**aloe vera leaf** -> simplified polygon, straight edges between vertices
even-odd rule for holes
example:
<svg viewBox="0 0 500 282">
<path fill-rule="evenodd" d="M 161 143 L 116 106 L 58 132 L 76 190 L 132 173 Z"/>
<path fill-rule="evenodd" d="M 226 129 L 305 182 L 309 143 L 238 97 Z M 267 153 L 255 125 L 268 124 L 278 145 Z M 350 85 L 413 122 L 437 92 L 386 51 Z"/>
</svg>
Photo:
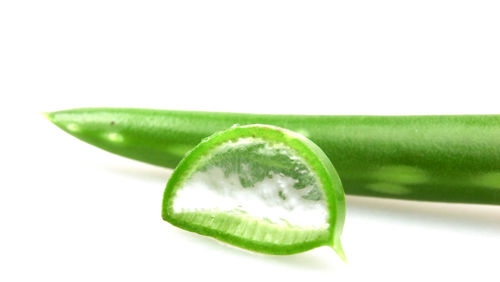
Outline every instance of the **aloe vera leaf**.
<svg viewBox="0 0 500 282">
<path fill-rule="evenodd" d="M 248 126 L 236 126 L 213 135 L 203 141 L 187 154 L 177 167 L 170 178 L 165 191 L 162 214 L 164 219 L 174 225 L 190 231 L 209 236 L 242 248 L 269 254 L 293 254 L 324 245 L 332 247 L 345 260 L 340 240 L 345 214 L 345 201 L 341 182 L 332 164 L 320 148 L 311 141 L 299 134 L 277 127 L 262 125 L 250 125 Z"/>
</svg>

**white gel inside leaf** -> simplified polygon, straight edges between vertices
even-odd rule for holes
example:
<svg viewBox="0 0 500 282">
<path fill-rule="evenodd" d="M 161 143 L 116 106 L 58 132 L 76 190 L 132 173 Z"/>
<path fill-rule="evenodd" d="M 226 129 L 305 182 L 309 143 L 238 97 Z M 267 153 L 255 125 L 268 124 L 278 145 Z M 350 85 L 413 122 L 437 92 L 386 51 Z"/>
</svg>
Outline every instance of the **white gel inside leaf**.
<svg viewBox="0 0 500 282">
<path fill-rule="evenodd" d="M 267 220 L 277 225 L 290 225 L 303 228 L 328 229 L 328 210 L 324 195 L 319 187 L 319 183 L 304 163 L 287 147 L 281 144 L 269 144 L 262 140 L 254 140 L 242 139 L 236 142 L 229 142 L 220 146 L 206 159 L 204 168 L 195 171 L 176 192 L 173 201 L 173 209 L 175 213 L 210 212 L 249 216 L 258 219 Z M 218 155 L 220 162 L 212 161 L 211 157 Z"/>
</svg>

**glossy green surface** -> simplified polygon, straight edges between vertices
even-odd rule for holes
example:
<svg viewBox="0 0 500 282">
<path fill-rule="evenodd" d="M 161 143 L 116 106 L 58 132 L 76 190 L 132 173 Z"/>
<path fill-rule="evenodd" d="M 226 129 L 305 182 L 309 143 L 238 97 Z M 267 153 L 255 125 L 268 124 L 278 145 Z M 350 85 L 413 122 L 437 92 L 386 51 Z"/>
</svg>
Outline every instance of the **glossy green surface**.
<svg viewBox="0 0 500 282">
<path fill-rule="evenodd" d="M 241 114 L 137 109 L 118 109 L 95 108 L 61 111 L 48 114 L 49 119 L 64 130 L 82 140 L 108 151 L 137 160 L 165 167 L 174 168 L 184 155 L 204 138 L 215 132 L 228 128 L 234 124 L 250 124 L 259 123 L 280 126 L 303 134 L 319 146 L 334 164 L 347 194 L 420 200 L 493 204 L 500 204 L 500 115 L 430 116 L 318 116 Z"/>
<path fill-rule="evenodd" d="M 215 134 L 204 140 L 185 156 L 174 171 L 167 184 L 164 195 L 162 214 L 163 219 L 178 227 L 204 235 L 210 236 L 225 242 L 254 251 L 272 254 L 291 254 L 301 252 L 324 245 L 332 247 L 344 261 L 345 259 L 340 240 L 345 217 L 345 200 L 341 182 L 332 164 L 319 147 L 309 140 L 298 134 L 278 127 L 263 125 L 235 126 Z M 318 227 L 302 227 L 287 221 L 279 223 L 266 219 L 260 219 L 244 211 L 232 210 L 223 212 L 218 209 L 206 209 L 195 204 L 194 210 L 186 211 L 175 211 L 175 202 L 179 193 L 196 173 L 207 173 L 210 169 L 223 170 L 223 181 L 228 184 L 231 190 L 249 192 L 255 195 L 259 193 L 255 184 L 279 175 L 289 177 L 295 181 L 295 185 L 288 189 L 304 190 L 318 193 L 311 197 L 311 193 L 304 193 L 303 200 L 309 204 L 326 203 L 325 207 L 328 212 L 328 217 L 325 221 L 326 226 Z M 259 195 L 263 200 L 271 198 L 270 208 L 281 206 L 292 213 L 294 207 L 284 207 L 288 202 L 280 196 L 272 194 L 268 191 Z M 230 176 L 236 176 L 240 183 L 233 183 Z M 231 199 L 227 191 L 220 191 L 227 199 Z M 228 145 L 239 141 L 244 140 L 243 145 Z M 300 205 L 295 198 L 294 205 Z M 201 201 L 197 195 L 194 200 Z M 217 177 L 210 175 L 211 179 Z"/>
</svg>

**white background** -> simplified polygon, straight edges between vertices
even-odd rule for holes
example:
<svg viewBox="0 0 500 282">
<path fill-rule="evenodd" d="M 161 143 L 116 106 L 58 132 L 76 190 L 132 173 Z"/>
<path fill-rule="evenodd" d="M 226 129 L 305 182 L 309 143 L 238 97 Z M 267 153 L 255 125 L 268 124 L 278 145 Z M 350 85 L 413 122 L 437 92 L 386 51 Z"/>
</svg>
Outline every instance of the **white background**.
<svg viewBox="0 0 500 282">
<path fill-rule="evenodd" d="M 442 204 L 348 197 L 345 231 L 342 237 L 349 264 L 343 264 L 329 248 L 321 248 L 298 255 L 280 257 L 252 254 L 217 243 L 213 240 L 180 230 L 162 221 L 160 215 L 163 190 L 171 171 L 118 157 L 83 143 L 61 131 L 43 118 L 41 112 L 78 107 L 101 106 L 272 113 L 345 114 L 441 114 L 500 113 L 500 4 L 496 1 L 395 0 L 363 1 L 268 0 L 94 1 L 4 1 L 0 2 L 1 183 L 0 188 L 0 281 L 187 281 L 191 279 L 210 281 L 265 281 L 269 278 L 285 281 L 367 281 L 450 280 L 498 281 L 500 254 L 500 208 L 491 206 Z"/>
</svg>

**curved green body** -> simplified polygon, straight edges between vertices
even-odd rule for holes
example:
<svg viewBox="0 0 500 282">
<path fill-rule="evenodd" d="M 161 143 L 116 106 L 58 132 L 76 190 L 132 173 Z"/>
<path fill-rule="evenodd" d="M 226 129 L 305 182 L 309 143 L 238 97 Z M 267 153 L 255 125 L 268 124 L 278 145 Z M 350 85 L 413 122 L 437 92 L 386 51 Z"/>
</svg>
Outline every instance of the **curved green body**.
<svg viewBox="0 0 500 282">
<path fill-rule="evenodd" d="M 204 235 L 210 236 L 234 245 L 258 252 L 280 255 L 292 254 L 312 249 L 323 245 L 332 247 L 344 261 L 346 260 L 340 241 L 345 218 L 345 199 L 341 181 L 331 162 L 317 145 L 300 135 L 285 129 L 264 125 L 235 126 L 223 131 L 217 132 L 205 139 L 186 155 L 175 169 L 167 184 L 164 195 L 162 214 L 163 219 L 178 227 Z M 321 190 L 329 211 L 327 229 L 310 230 L 293 227 L 289 225 L 278 227 L 269 221 L 264 220 L 250 221 L 236 214 L 212 211 L 197 210 L 186 213 L 175 212 L 173 207 L 176 193 L 195 172 L 200 170 L 204 163 L 213 161 L 214 149 L 223 144 L 236 141 L 241 138 L 251 139 L 254 143 L 258 139 L 281 144 L 293 150 L 294 154 L 284 158 L 290 161 L 290 157 L 303 159 L 314 174 L 314 182 L 320 183 Z M 262 181 L 257 175 L 263 176 L 259 172 L 252 175 L 250 167 L 258 163 L 258 167 L 263 167 L 266 175 L 276 169 L 283 169 L 280 173 L 289 176 L 294 175 L 293 179 L 298 180 L 305 176 L 295 170 L 297 164 L 278 162 L 272 159 L 271 155 L 250 150 L 246 150 L 235 158 L 226 153 L 222 167 L 230 168 L 234 165 L 239 168 L 242 163 L 248 165 L 243 175 L 250 176 L 255 180 Z M 244 189 L 252 190 L 253 183 Z M 211 164 L 216 167 L 222 164 Z M 246 232 L 237 232 L 244 229 Z M 228 174 L 233 173 L 227 170 Z"/>
<path fill-rule="evenodd" d="M 347 194 L 419 200 L 492 204 L 500 204 L 500 115 L 426 116 L 328 116 L 272 115 L 136 109 L 90 108 L 49 113 L 48 118 L 62 129 L 84 141 L 108 151 L 137 160 L 165 167 L 174 168 L 184 155 L 207 136 L 236 124 L 242 125 L 259 123 L 273 125 L 299 132 L 313 141 L 325 152 L 335 166 Z"/>
</svg>

